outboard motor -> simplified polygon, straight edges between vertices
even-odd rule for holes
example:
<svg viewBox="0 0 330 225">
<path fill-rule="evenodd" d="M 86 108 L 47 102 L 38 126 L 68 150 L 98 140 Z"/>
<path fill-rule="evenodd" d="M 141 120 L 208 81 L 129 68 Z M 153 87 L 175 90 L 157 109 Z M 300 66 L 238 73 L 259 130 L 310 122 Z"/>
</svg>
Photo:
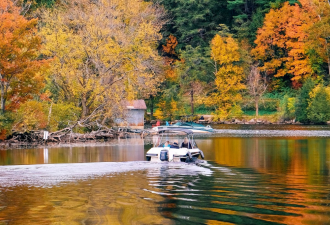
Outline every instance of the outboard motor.
<svg viewBox="0 0 330 225">
<path fill-rule="evenodd" d="M 189 150 L 187 154 L 190 160 L 192 159 L 192 155 L 190 151 Z"/>
<path fill-rule="evenodd" d="M 203 151 L 200 150 L 200 154 L 202 159 L 204 159 L 204 156 Z"/>
<path fill-rule="evenodd" d="M 193 158 L 191 153 L 189 150 L 186 155 L 187 157 L 185 161 L 186 163 L 193 162 Z"/>
<path fill-rule="evenodd" d="M 163 161 L 168 161 L 168 151 L 166 150 L 161 150 L 160 155 L 160 160 Z"/>
</svg>

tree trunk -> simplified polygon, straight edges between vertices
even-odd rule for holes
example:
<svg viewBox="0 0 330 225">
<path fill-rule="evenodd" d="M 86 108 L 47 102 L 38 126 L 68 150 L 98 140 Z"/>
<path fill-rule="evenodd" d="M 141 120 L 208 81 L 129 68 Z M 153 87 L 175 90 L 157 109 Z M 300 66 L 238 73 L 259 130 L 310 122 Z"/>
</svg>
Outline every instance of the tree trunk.
<svg viewBox="0 0 330 225">
<path fill-rule="evenodd" d="M 6 100 L 4 94 L 5 90 L 4 92 L 5 86 L 4 88 L 4 83 L 5 82 L 1 81 L 1 101 L 0 99 L 1 103 L 0 101 L 1 107 L 1 112 L 4 113 L 5 113 L 5 104 Z M 2 75 L 0 73 L 0 79 L 2 79 Z"/>
<path fill-rule="evenodd" d="M 150 120 L 153 120 L 153 116 L 154 104 L 154 99 L 152 95 L 150 95 Z"/>
<path fill-rule="evenodd" d="M 52 110 L 53 102 L 51 102 L 51 105 L 49 109 L 48 122 L 47 124 L 49 127 L 50 121 Z"/>
<path fill-rule="evenodd" d="M 86 97 L 84 94 L 81 101 L 82 105 L 82 107 L 83 109 L 81 118 L 83 118 L 87 116 L 88 112 L 87 103 Z"/>
<path fill-rule="evenodd" d="M 256 117 L 258 117 L 259 111 L 258 106 L 259 98 L 258 95 L 255 99 L 255 103 L 256 113 Z"/>
<path fill-rule="evenodd" d="M 328 48 L 328 43 L 327 39 L 325 39 L 326 49 L 328 57 L 328 74 L 330 77 L 330 52 Z"/>
<path fill-rule="evenodd" d="M 192 89 L 190 93 L 191 94 L 191 98 L 190 102 L 191 106 L 191 114 L 194 115 L 194 90 Z"/>
<path fill-rule="evenodd" d="M 248 0 L 245 0 L 244 6 L 245 8 L 245 13 L 248 14 L 249 14 L 248 4 Z"/>
<path fill-rule="evenodd" d="M 330 56 L 328 56 L 328 74 L 330 77 Z"/>
</svg>

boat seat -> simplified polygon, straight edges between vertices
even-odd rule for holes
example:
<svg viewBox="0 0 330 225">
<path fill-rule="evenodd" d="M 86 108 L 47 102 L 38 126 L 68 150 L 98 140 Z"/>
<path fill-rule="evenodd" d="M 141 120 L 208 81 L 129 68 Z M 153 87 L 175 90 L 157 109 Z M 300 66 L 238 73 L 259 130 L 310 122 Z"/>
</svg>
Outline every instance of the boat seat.
<svg viewBox="0 0 330 225">
<path fill-rule="evenodd" d="M 181 147 L 181 148 L 185 148 L 192 149 L 192 148 L 190 141 L 187 145 L 187 147 L 184 142 L 182 142 Z"/>
</svg>

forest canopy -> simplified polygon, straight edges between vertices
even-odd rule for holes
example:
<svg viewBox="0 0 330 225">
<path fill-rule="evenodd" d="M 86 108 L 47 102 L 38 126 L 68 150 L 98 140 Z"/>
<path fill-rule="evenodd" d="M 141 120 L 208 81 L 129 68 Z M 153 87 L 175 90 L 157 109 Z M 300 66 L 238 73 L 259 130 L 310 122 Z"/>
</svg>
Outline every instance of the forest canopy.
<svg viewBox="0 0 330 225">
<path fill-rule="evenodd" d="M 35 129 L 57 130 L 75 124 L 83 127 L 90 122 L 110 126 L 115 119 L 123 117 L 125 100 L 144 99 L 148 102 L 148 119 L 174 120 L 188 114 L 213 114 L 216 121 L 247 116 L 252 110 L 258 118 L 260 111 L 274 115 L 277 120 L 294 119 L 304 123 L 323 123 L 330 120 L 330 114 L 324 104 L 329 104 L 328 89 L 330 74 L 330 3 L 326 0 L 257 0 L 160 0 L 75 0 L 71 1 L 57 0 L 15 1 L 5 0 L 0 2 L 0 81 L 1 113 L 0 117 L 1 139 L 15 130 L 25 131 Z"/>
</svg>

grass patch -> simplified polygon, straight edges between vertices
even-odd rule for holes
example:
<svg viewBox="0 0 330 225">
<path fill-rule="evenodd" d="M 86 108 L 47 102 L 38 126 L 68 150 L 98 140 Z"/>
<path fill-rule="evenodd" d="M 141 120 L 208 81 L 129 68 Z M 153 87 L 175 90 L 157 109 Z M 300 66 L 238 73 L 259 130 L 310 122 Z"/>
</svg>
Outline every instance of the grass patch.
<svg viewBox="0 0 330 225">
<path fill-rule="evenodd" d="M 269 116 L 274 115 L 278 112 L 276 111 L 271 111 L 259 110 L 259 116 Z M 255 116 L 256 114 L 256 112 L 254 111 L 244 111 L 244 114 L 242 115 L 251 116 Z"/>
</svg>

